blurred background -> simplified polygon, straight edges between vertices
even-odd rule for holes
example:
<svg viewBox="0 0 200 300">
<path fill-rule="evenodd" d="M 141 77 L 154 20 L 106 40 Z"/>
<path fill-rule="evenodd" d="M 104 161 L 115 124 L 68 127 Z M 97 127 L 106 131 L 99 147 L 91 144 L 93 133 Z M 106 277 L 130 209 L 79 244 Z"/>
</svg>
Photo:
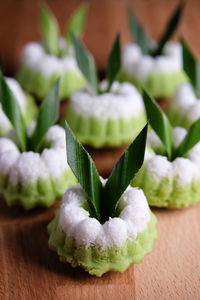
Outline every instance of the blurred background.
<svg viewBox="0 0 200 300">
<path fill-rule="evenodd" d="M 62 32 L 64 31 L 68 18 L 72 12 L 81 2 L 85 2 L 89 3 L 89 9 L 87 21 L 85 29 L 84 41 L 89 49 L 94 55 L 99 68 L 102 72 L 105 69 L 108 53 L 117 31 L 121 32 L 122 42 L 124 44 L 131 40 L 127 23 L 127 6 L 133 7 L 141 22 L 145 27 L 152 38 L 157 39 L 162 32 L 168 19 L 180 1 L 178 0 L 97 0 L 89 0 L 85 1 L 71 0 L 45 0 L 58 19 Z M 12 75 L 16 70 L 19 64 L 21 52 L 23 47 L 27 42 L 40 39 L 38 15 L 38 7 L 39 1 L 35 0 L 0 0 L 0 58 L 3 63 L 3 69 L 6 74 Z M 176 41 L 178 34 L 183 35 L 198 58 L 200 58 L 200 20 L 199 16 L 200 8 L 200 0 L 187 0 L 182 20 L 178 30 L 174 38 Z"/>
</svg>

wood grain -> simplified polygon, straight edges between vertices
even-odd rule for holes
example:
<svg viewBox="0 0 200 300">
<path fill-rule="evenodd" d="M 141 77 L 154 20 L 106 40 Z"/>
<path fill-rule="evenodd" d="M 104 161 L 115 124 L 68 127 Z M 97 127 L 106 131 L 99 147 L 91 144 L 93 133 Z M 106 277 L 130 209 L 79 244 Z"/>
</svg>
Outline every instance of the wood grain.
<svg viewBox="0 0 200 300">
<path fill-rule="evenodd" d="M 102 299 L 148 299 L 152 300 L 169 299 L 177 300 L 200 299 L 200 294 L 199 290 L 200 282 L 200 241 L 199 237 L 200 231 L 200 204 L 191 208 L 173 211 L 153 209 L 158 219 L 158 227 L 159 237 L 155 244 L 154 252 L 146 256 L 142 264 L 138 265 L 132 266 L 123 274 L 112 272 L 106 274 L 101 278 L 96 278 L 89 275 L 80 269 L 74 269 L 70 266 L 59 262 L 56 254 L 48 249 L 47 243 L 48 237 L 46 226 L 53 216 L 54 210 L 59 203 L 58 203 L 48 210 L 42 209 L 38 209 L 31 212 L 25 212 L 17 208 L 9 209 L 3 201 L 0 202 L 0 272 L 0 299 L 69 299 L 73 300 L 80 299 L 98 300 Z"/>
<path fill-rule="evenodd" d="M 124 44 L 131 40 L 127 24 L 127 7 L 132 6 L 137 13 L 142 23 L 145 27 L 152 38 L 156 39 L 161 35 L 170 15 L 176 7 L 180 0 L 101 0 L 87 0 L 90 6 L 84 39 L 87 46 L 94 55 L 100 69 L 105 69 L 110 48 L 117 32 L 121 32 L 122 42 Z M 19 64 L 22 49 L 27 42 L 36 40 L 40 38 L 38 19 L 38 4 L 40 0 L 30 0 L 32 1 L 22 0 L 18 1 L 14 0 L 8 0 L 4 1 L 0 0 L 0 22 L 1 26 L 0 35 L 0 57 L 4 65 L 4 71 L 11 73 L 16 70 Z M 185 39 L 189 42 L 196 55 L 200 58 L 200 38 L 199 40 L 200 33 L 199 18 L 200 4 L 200 0 L 187 0 L 184 15 L 179 29 L 174 38 L 177 38 L 178 33 L 184 35 Z M 65 28 L 67 19 L 75 8 L 80 4 L 81 0 L 45 0 L 58 18 L 62 34 Z"/>
<path fill-rule="evenodd" d="M 53 216 L 56 205 L 48 210 L 37 209 L 31 212 L 24 212 L 20 209 L 15 208 L 9 209 L 1 198 L 0 207 L 0 215 L 1 219 L 0 234 L 0 299 L 90 299 L 105 299 L 108 297 L 112 299 L 113 295 L 117 295 L 117 299 L 124 299 L 124 295 L 127 295 L 128 299 L 133 299 L 134 291 L 134 269 L 130 268 L 123 274 L 111 272 L 99 279 L 89 275 L 81 269 L 74 269 L 70 266 L 59 262 L 56 254 L 48 249 L 47 243 L 48 241 L 48 235 L 46 230 L 46 226 Z"/>
<path fill-rule="evenodd" d="M 159 238 L 156 244 L 155 251 L 150 255 L 146 257 L 141 265 L 137 265 L 134 269 L 135 289 L 135 299 L 170 299 L 177 300 L 200 299 L 200 244 L 200 240 L 199 236 L 200 232 L 200 204 L 193 207 L 185 209 L 168 211 L 164 210 L 154 210 L 155 213 L 158 219 L 158 228 Z"/>
<path fill-rule="evenodd" d="M 60 263 L 56 254 L 48 249 L 47 243 L 48 237 L 46 226 L 53 216 L 59 202 L 49 209 L 36 209 L 30 212 L 26 212 L 19 208 L 8 208 L 4 201 L 0 198 L 0 300 L 50 299 L 55 300 L 102 300 L 106 299 L 123 300 L 135 299 L 150 300 L 200 300 L 200 204 L 184 210 L 153 210 L 158 219 L 158 226 L 159 237 L 155 244 L 154 252 L 146 256 L 142 264 L 132 266 L 123 274 L 111 272 L 106 274 L 101 278 L 91 277 L 81 269 L 74 269 L 69 265 Z M 91 1 L 91 5 L 85 39 L 88 46 L 95 55 L 100 68 L 104 68 L 106 63 L 108 51 L 118 29 L 122 32 L 123 42 L 129 41 L 129 36 L 126 24 L 126 4 L 133 5 L 145 26 L 148 27 L 149 32 L 155 39 L 159 36 L 170 14 L 179 1 L 142 0 L 129 1 L 113 0 Z M 9 0 L 0 2 L 0 21 L 1 25 L 0 36 L 0 55 L 3 59 L 7 71 L 13 72 L 18 64 L 22 47 L 27 41 L 36 39 L 39 35 L 37 24 L 37 1 L 20 0 L 20 1 Z M 188 0 L 186 6 L 186 10 L 179 32 L 183 33 L 196 55 L 200 58 L 200 21 L 199 16 L 200 2 L 196 0 Z M 101 174 L 107 175 L 112 167 L 119 157 L 124 149 L 120 148 L 114 151 L 106 149 L 99 151 L 89 149 Z M 48 0 L 49 5 L 53 8 L 60 21 L 62 29 L 67 16 L 80 1 Z"/>
</svg>

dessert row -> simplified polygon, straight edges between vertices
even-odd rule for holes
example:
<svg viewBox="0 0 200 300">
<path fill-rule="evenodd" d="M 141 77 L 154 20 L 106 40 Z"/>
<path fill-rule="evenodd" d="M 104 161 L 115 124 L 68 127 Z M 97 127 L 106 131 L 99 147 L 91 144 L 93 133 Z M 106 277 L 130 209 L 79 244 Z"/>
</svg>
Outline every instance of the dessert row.
<svg viewBox="0 0 200 300">
<path fill-rule="evenodd" d="M 198 78 L 199 66 L 186 43 L 182 40 L 178 43 L 168 41 L 179 22 L 183 7 L 181 3 L 169 21 L 168 26 L 159 42 L 151 42 L 133 12 L 129 11 L 130 28 L 136 41 L 128 45 L 121 52 L 120 35 L 116 36 L 109 55 L 105 79 L 100 82 L 94 58 L 80 40 L 84 25 L 87 8 L 86 4 L 80 6 L 68 22 L 65 39 L 59 37 L 58 23 L 48 8 L 43 3 L 40 8 L 40 21 L 43 38 L 41 42 L 33 42 L 25 46 L 22 56 L 22 64 L 16 76 L 21 85 L 14 79 L 7 78 L 0 74 L 0 194 L 6 201 L 9 206 L 19 205 L 28 210 L 38 206 L 50 207 L 57 199 L 62 198 L 60 208 L 55 212 L 55 217 L 48 226 L 50 248 L 57 252 L 61 261 L 70 263 L 73 267 L 80 266 L 93 275 L 100 276 L 104 273 L 111 270 L 123 272 L 133 263 L 139 263 L 147 253 L 151 252 L 157 235 L 156 218 L 148 206 L 172 208 L 181 208 L 193 205 L 200 201 L 200 108 L 198 99 L 200 90 Z M 83 145 L 99 148 L 129 145 L 113 169 L 108 179 L 103 179 L 99 174 L 92 159 Z M 69 105 L 64 117 L 59 119 L 59 102 L 69 96 Z M 158 99 L 168 98 L 168 107 L 165 114 L 153 98 Z M 40 108 L 35 104 L 34 97 L 42 101 Z"/>
</svg>

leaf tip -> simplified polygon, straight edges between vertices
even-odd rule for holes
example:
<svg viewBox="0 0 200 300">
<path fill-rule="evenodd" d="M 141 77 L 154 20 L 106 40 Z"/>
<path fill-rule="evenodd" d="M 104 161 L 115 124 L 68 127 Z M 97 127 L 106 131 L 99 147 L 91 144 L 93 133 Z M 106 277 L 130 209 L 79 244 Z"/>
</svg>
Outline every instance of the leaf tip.
<svg viewBox="0 0 200 300">
<path fill-rule="evenodd" d="M 79 8 L 83 10 L 85 14 L 86 14 L 89 8 L 89 3 L 87 1 L 83 1 L 83 4 L 82 2 Z"/>
</svg>

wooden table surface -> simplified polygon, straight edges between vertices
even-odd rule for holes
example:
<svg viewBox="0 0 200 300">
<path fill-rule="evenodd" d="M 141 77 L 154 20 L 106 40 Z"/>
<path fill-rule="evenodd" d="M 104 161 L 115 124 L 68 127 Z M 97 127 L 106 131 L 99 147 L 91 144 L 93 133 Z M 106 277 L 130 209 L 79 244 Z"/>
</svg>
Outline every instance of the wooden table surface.
<svg viewBox="0 0 200 300">
<path fill-rule="evenodd" d="M 100 0 L 84 0 L 90 4 L 87 21 L 85 29 L 84 41 L 94 56 L 99 68 L 104 70 L 107 64 L 107 58 L 112 44 L 117 32 L 121 32 L 121 39 L 123 45 L 132 39 L 127 25 L 127 6 L 133 7 L 143 25 L 151 38 L 156 39 L 160 36 L 163 31 L 168 19 L 181 0 Z M 40 39 L 40 34 L 38 22 L 38 4 L 41 0 L 31 0 L 33 1 L 22 0 L 18 1 L 14 0 L 0 0 L 0 59 L 3 64 L 3 70 L 11 73 L 15 72 L 19 64 L 22 49 L 26 43 Z M 177 38 L 179 34 L 183 35 L 197 55 L 200 59 L 200 17 L 199 19 L 200 4 L 200 0 L 186 0 L 185 11 L 179 27 L 173 38 Z M 64 35 L 67 20 L 72 12 L 83 0 L 45 0 L 48 4 L 58 19 L 61 31 Z"/>
<path fill-rule="evenodd" d="M 155 244 L 154 252 L 146 256 L 141 264 L 132 266 L 123 274 L 111 272 L 106 274 L 101 278 L 97 278 L 90 276 L 81 269 L 74 269 L 70 266 L 59 262 L 57 254 L 49 250 L 47 245 L 48 237 L 46 226 L 53 216 L 55 208 L 60 204 L 56 203 L 51 209 L 37 209 L 30 212 L 26 212 L 19 208 L 8 208 L 4 201 L 0 198 L 0 300 L 36 299 L 69 300 L 91 300 L 118 299 L 127 300 L 131 299 L 154 300 L 168 299 L 173 300 L 200 300 L 200 204 L 190 208 L 181 210 L 164 210 L 152 209 L 158 220 L 157 225 L 159 236 Z M 105 26 L 110 26 L 108 32 L 100 29 L 101 19 L 97 7 L 92 18 L 96 20 L 96 27 L 88 26 L 86 40 L 90 48 L 94 52 L 100 67 L 104 68 L 108 50 L 116 31 L 119 26 L 125 27 L 125 14 L 122 10 L 122 1 L 103 1 L 102 11 L 105 11 Z M 24 26 L 24 21 L 18 22 L 18 13 L 16 15 L 17 1 L 0 1 L 0 14 L 5 26 L 1 27 L 0 36 L 5 42 L 0 45 L 1 52 L 9 68 L 17 65 L 22 46 L 30 37 L 30 27 Z M 157 37 L 169 15 L 178 2 L 174 1 L 162 1 L 158 0 L 144 1 L 135 0 L 134 4 L 145 25 L 150 27 L 150 32 Z M 183 22 L 181 26 L 181 30 L 197 56 L 200 57 L 200 20 L 199 15 L 200 1 L 194 0 L 188 0 Z M 98 168 L 103 175 L 107 174 L 123 150 L 123 147 L 117 151 L 92 152 Z M 14 38 L 5 39 L 7 30 L 15 29 L 14 23 L 20 24 L 21 34 Z M 112 4 L 115 9 L 115 21 L 119 20 L 119 25 L 116 21 L 113 27 L 109 19 L 108 8 L 113 12 L 110 6 Z M 22 0 L 19 8 L 31 11 L 28 1 Z M 6 17 L 11 11 L 15 17 L 12 22 Z M 102 49 L 102 44 L 106 37 L 107 44 Z M 59 5 L 69 3 L 60 0 Z M 102 30 L 100 35 L 95 34 L 98 30 Z M 17 50 L 14 54 L 13 50 L 15 44 Z M 151 23 L 150 15 L 155 22 Z M 129 36 L 126 29 L 125 37 Z M 32 32 L 32 38 L 37 36 Z M 122 12 L 122 19 L 118 18 Z"/>
<path fill-rule="evenodd" d="M 53 216 L 56 205 L 49 210 L 39 209 L 29 212 L 25 212 L 17 208 L 9 209 L 2 199 L 0 203 L 0 299 L 27 299 L 78 300 L 96 300 L 113 299 L 118 300 L 141 299 L 158 300 L 162 299 L 183 300 L 200 300 L 200 205 L 186 209 L 173 211 L 153 209 L 158 219 L 157 225 L 159 237 L 155 243 L 155 251 L 146 256 L 141 264 L 131 266 L 125 273 L 109 272 L 100 278 L 92 277 L 81 269 L 74 269 L 70 266 L 59 262 L 57 254 L 49 250 L 47 245 L 48 237 L 46 226 Z"/>
</svg>

